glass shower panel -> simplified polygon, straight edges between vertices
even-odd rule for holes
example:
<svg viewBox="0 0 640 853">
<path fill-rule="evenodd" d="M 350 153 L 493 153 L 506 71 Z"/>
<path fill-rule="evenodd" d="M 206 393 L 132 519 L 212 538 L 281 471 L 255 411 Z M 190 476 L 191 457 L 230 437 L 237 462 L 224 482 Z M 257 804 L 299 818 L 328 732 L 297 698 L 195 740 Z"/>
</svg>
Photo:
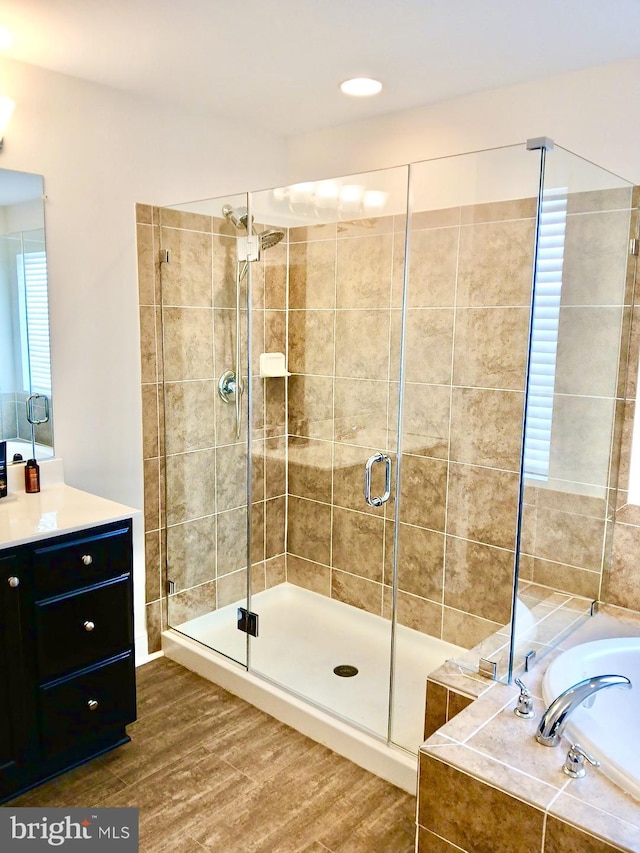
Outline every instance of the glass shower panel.
<svg viewBox="0 0 640 853">
<path fill-rule="evenodd" d="M 407 723 L 407 715 L 419 711 L 406 706 L 407 684 L 423 690 L 428 674 L 446 658 L 455 658 L 476 672 L 480 656 L 502 657 L 507 664 L 512 603 L 524 397 L 540 156 L 519 145 L 411 165 L 406 306 L 403 370 L 403 409 L 401 439 L 401 489 L 397 531 L 389 521 L 387 543 L 397 533 L 397 593 L 394 678 L 391 741 L 414 752 L 421 741 L 420 718 Z"/>
<path fill-rule="evenodd" d="M 546 153 L 541 202 L 532 330 L 532 345 L 525 435 L 523 525 L 519 570 L 519 596 L 528 608 L 516 622 L 514 668 L 521 666 L 524 655 L 533 650 L 539 657 L 553 647 L 589 613 L 592 601 L 599 599 L 610 556 L 611 522 L 616 503 L 617 465 L 621 430 L 632 295 L 627 272 L 632 184 L 557 146 Z"/>
<path fill-rule="evenodd" d="M 397 445 L 398 377 L 408 168 L 404 167 L 251 194 L 259 229 L 286 229 L 288 239 L 264 254 L 264 292 L 254 293 L 254 371 L 262 346 L 275 370 L 263 370 L 260 379 L 265 421 L 254 424 L 254 455 L 263 461 L 263 485 L 255 487 L 256 498 L 264 493 L 265 564 L 254 565 L 252 583 L 255 594 L 251 605 L 260 615 L 260 635 L 251 641 L 251 670 L 383 739 L 387 737 L 390 670 L 392 559 L 385 565 L 386 520 L 394 515 L 395 454 Z M 365 466 L 370 459 L 372 499 L 383 496 L 388 465 L 391 499 L 378 506 L 365 502 Z M 283 507 L 287 506 L 286 575 L 282 558 Z M 423 702 L 423 688 L 415 701 Z"/>
<path fill-rule="evenodd" d="M 244 194 L 159 209 L 161 313 L 161 335 L 157 338 L 163 354 L 163 406 L 166 465 L 164 507 L 166 534 L 164 541 L 168 585 L 168 625 L 242 664 L 247 664 L 247 634 L 238 630 L 238 607 L 247 607 L 248 565 L 248 458 L 247 445 L 248 375 L 247 294 L 253 271 L 243 260 L 247 251 L 248 197 Z M 237 405 L 238 375 L 242 385 Z"/>
</svg>

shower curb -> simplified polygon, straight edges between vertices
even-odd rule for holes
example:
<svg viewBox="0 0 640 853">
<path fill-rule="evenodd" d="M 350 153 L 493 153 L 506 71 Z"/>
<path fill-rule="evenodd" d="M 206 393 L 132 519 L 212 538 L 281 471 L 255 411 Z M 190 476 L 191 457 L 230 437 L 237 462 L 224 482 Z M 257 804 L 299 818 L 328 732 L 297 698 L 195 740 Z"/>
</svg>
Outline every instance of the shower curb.
<svg viewBox="0 0 640 853">
<path fill-rule="evenodd" d="M 417 758 L 401 749 L 386 744 L 296 697 L 295 695 L 248 671 L 242 666 L 172 630 L 162 632 L 162 650 L 167 657 L 216 684 L 342 756 L 412 795 L 416 795 L 417 781 Z"/>
</svg>

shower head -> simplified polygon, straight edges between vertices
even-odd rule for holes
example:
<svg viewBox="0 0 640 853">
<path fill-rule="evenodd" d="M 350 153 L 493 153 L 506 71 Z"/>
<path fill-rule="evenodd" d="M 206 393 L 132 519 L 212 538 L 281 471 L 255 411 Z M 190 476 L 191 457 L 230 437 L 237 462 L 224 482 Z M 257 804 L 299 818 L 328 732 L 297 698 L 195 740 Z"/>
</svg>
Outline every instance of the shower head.
<svg viewBox="0 0 640 853">
<path fill-rule="evenodd" d="M 227 204 L 223 206 L 222 211 L 224 217 L 231 221 L 236 228 L 243 228 L 248 231 L 248 210 L 244 207 L 233 208 L 232 206 Z"/>
<path fill-rule="evenodd" d="M 284 237 L 284 232 L 277 229 L 269 229 L 259 234 L 261 245 L 261 249 L 264 250 L 268 249 L 278 244 Z"/>
<path fill-rule="evenodd" d="M 222 209 L 223 215 L 234 224 L 235 228 L 242 228 L 248 231 L 248 211 L 245 207 L 234 208 L 230 205 L 224 205 Z M 284 232 L 277 229 L 269 229 L 259 234 L 261 250 L 266 250 L 278 244 L 284 237 Z M 255 233 L 252 225 L 251 229 L 252 233 Z"/>
</svg>

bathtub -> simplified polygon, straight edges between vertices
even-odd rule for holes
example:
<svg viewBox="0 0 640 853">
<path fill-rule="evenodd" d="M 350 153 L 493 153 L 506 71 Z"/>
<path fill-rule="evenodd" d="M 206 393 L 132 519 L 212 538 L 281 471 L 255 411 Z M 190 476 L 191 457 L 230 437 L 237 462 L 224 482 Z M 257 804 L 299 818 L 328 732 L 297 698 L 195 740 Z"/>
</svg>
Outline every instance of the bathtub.
<svg viewBox="0 0 640 853">
<path fill-rule="evenodd" d="M 597 693 L 572 713 L 565 729 L 565 737 L 581 745 L 601 762 L 601 771 L 626 792 L 640 800 L 640 637 L 634 638 L 614 638 L 584 643 L 562 653 L 548 668 L 543 679 L 542 690 L 544 701 L 548 704 L 567 688 L 584 679 L 598 675 L 609 674 L 624 675 L 632 681 L 632 689 L 608 688 Z"/>
<path fill-rule="evenodd" d="M 30 441 L 15 439 L 9 439 L 7 442 L 7 462 L 11 465 L 14 453 L 20 453 L 25 461 L 32 457 L 32 446 Z M 36 457 L 38 460 L 53 457 L 53 447 L 37 444 L 35 446 Z"/>
</svg>

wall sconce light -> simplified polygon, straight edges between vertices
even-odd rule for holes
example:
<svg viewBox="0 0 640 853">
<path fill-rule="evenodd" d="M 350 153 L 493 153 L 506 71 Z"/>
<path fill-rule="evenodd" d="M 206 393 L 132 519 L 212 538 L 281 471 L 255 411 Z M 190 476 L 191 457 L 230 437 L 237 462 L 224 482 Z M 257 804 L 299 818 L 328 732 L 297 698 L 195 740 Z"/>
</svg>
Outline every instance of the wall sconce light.
<svg viewBox="0 0 640 853">
<path fill-rule="evenodd" d="M 280 203 L 287 202 L 290 211 L 298 216 L 312 216 L 320 219 L 337 217 L 343 219 L 371 216 L 375 217 L 381 215 L 387 203 L 389 193 L 377 190 L 367 190 L 364 186 L 352 184 L 341 185 L 336 181 L 325 180 L 315 183 L 307 182 L 274 189 L 273 194 L 274 200 Z"/>
<path fill-rule="evenodd" d="M 5 96 L 0 96 L 0 150 L 2 149 L 4 141 L 4 132 L 8 125 L 15 105 L 14 101 Z"/>
</svg>

